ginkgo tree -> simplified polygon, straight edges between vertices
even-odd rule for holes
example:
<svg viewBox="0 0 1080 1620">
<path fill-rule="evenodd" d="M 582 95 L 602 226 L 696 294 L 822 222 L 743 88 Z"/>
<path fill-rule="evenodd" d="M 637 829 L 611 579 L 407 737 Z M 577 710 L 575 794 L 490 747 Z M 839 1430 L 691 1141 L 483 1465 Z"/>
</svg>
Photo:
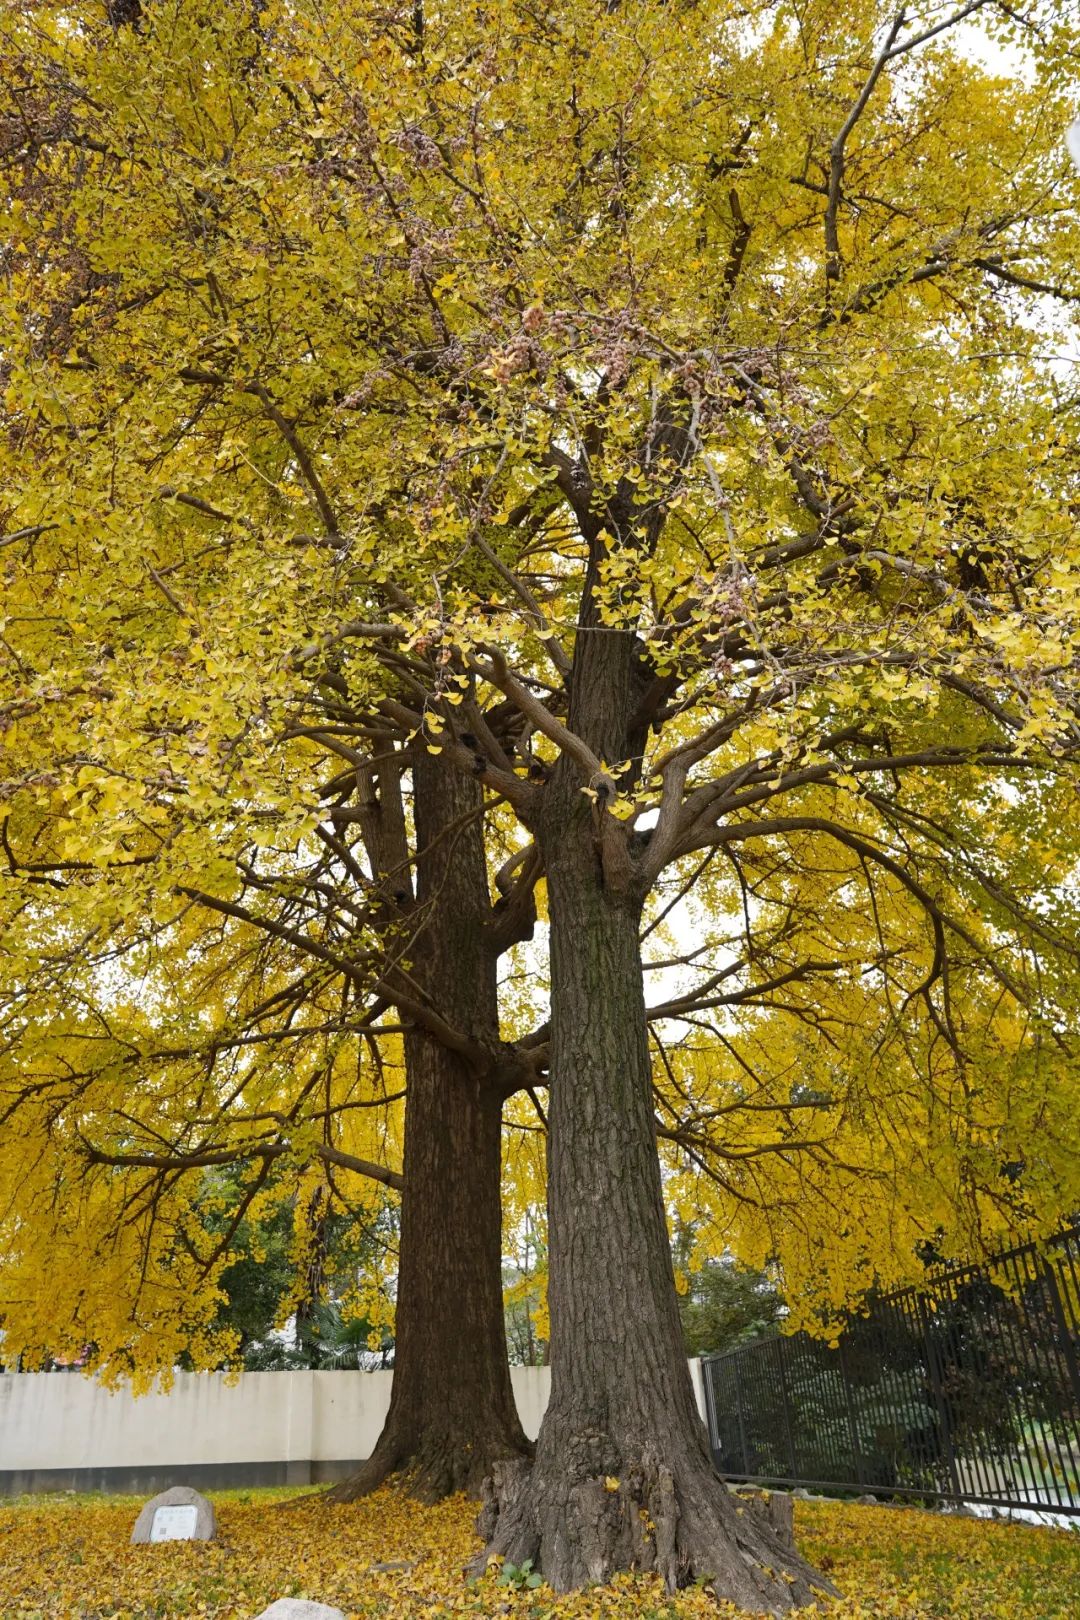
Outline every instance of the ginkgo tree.
<svg viewBox="0 0 1080 1620">
<path fill-rule="evenodd" d="M 10 475 L 12 806 L 4 846 L 15 895 L 10 1090 L 31 1153 L 11 1155 L 7 1321 L 22 1333 L 45 1187 L 95 1181 L 122 1274 L 148 1249 L 133 1233 L 146 1202 L 170 1197 L 177 1241 L 157 1249 L 160 1288 L 185 1291 L 208 1256 L 184 1206 L 182 1131 L 228 1132 L 235 1107 L 206 1024 L 274 1017 L 336 1036 L 326 987 L 373 1010 L 348 1028 L 350 1061 L 397 1037 L 382 1010 L 512 1096 L 546 1086 L 551 1396 L 534 1459 L 496 1457 L 481 1524 L 492 1549 L 565 1589 L 633 1565 L 774 1611 L 807 1599 L 821 1583 L 767 1525 L 738 1510 L 712 1474 L 680 1345 L 658 1139 L 672 1194 L 746 1223 L 748 1250 L 782 1258 L 816 1309 L 911 1264 L 919 1232 L 950 1247 L 1017 1220 L 1043 1229 L 1076 1203 L 1074 1042 L 1077 555 L 1076 405 L 1065 361 L 1080 249 L 1076 185 L 1065 156 L 1072 30 L 1045 7 L 785 3 L 380 9 L 352 3 L 201 7 L 175 1 L 124 10 L 30 3 L 10 27 L 5 378 Z M 499 1009 L 464 999 L 478 921 L 445 871 L 425 892 L 422 915 L 470 918 L 425 980 L 423 938 L 398 921 L 394 877 L 416 857 L 416 891 L 470 824 L 483 836 L 498 902 L 483 922 L 519 961 L 536 912 L 548 919 L 550 1017 L 529 1028 L 512 974 Z M 274 1127 L 253 1154 L 378 1173 L 342 1084 L 335 1047 L 318 1070 L 240 1062 L 245 1122 Z M 962 56 L 956 25 L 975 19 L 1023 57 L 1024 73 L 995 81 Z M 418 846 L 428 802 L 451 808 L 421 861 L 403 835 L 396 786 L 408 772 Z M 197 1029 L 215 1064 L 184 1070 L 191 1041 L 161 1039 L 175 1021 Z M 151 1026 L 160 1068 L 119 1050 L 134 1026 Z M 104 1067 L 82 1055 L 102 1040 L 114 1092 L 89 1096 Z M 652 1001 L 643 985 L 669 961 L 678 981 Z M 112 1321 L 113 1355 L 139 1331 Z"/>
<path fill-rule="evenodd" d="M 232 1347 L 215 1327 L 220 1284 L 240 1222 L 272 1219 L 283 1198 L 295 1203 L 299 1310 L 329 1208 L 368 1219 L 386 1187 L 404 1194 L 395 1283 L 396 1373 L 391 1411 L 379 1447 L 353 1488 L 369 1489 L 389 1471 L 408 1466 L 412 1488 L 429 1497 L 479 1485 L 496 1456 L 527 1451 L 511 1392 L 503 1337 L 499 1230 L 500 1106 L 511 1067 L 493 1029 L 496 959 L 526 917 L 492 918 L 478 819 L 483 790 L 467 779 L 438 785 L 402 753 L 352 763 L 319 791 L 326 748 L 310 745 L 295 763 L 260 743 L 288 732 L 289 666 L 274 649 L 304 591 L 298 557 L 316 543 L 290 531 L 270 556 L 253 517 L 270 526 L 286 517 L 267 469 L 287 466 L 292 436 L 279 420 L 241 530 L 249 543 L 203 577 L 208 591 L 194 613 L 181 609 L 166 568 L 132 572 L 60 545 L 50 572 L 33 525 L 28 568 L 18 576 L 31 605 L 68 605 L 93 638 L 68 665 L 69 633 L 10 652 L 16 691 L 5 712 L 12 812 L 3 825 L 9 881 L 7 1034 L 12 1080 L 3 1111 L 18 1197 L 6 1270 L 6 1343 L 29 1366 L 60 1349 L 113 1376 L 167 1374 L 181 1350 L 198 1365 L 215 1365 Z M 10 42 L 14 105 L 42 116 L 12 131 L 11 211 L 52 204 L 73 175 L 46 172 L 38 160 L 58 107 L 38 105 L 41 34 Z M 85 301 L 84 261 L 64 286 L 54 250 L 40 242 L 19 249 L 54 292 L 33 301 L 34 345 Z M 177 490 L 188 539 L 203 540 L 224 515 Z M 187 626 L 178 643 L 147 621 L 146 581 L 164 612 Z M 221 1165 L 239 1165 L 248 1181 L 219 1221 Z M 32 719 L 76 702 L 39 754 Z M 118 768 L 115 752 L 151 738 L 138 775 Z M 57 624 L 11 602 L 13 625 Z M 187 634 L 200 617 L 217 625 L 213 646 Z M 28 693 L 26 655 L 52 678 Z M 368 1290 L 357 1303 L 377 1322 L 386 1304 Z M 25 1142 L 49 1143 L 28 1174 Z M 183 739 L 184 760 L 167 761 L 168 738 Z M 469 1040 L 438 1015 L 448 1002 Z M 324 577 L 332 592 L 337 559 L 329 553 Z M 404 1076 L 411 1105 L 402 1128 Z M 430 893 L 454 902 L 432 911 Z"/>
</svg>

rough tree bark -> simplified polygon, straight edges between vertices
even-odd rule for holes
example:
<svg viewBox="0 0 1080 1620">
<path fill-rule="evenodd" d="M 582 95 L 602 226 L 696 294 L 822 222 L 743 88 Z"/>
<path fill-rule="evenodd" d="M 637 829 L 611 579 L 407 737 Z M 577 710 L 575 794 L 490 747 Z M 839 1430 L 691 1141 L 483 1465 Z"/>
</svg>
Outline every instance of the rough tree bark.
<svg viewBox="0 0 1080 1620">
<path fill-rule="evenodd" d="M 390 1410 L 375 1451 L 359 1473 L 329 1493 L 337 1501 L 353 1501 L 396 1473 L 410 1491 L 428 1502 L 459 1490 L 479 1496 L 482 1481 L 496 1465 L 532 1452 L 519 1422 L 510 1379 L 503 1317 L 500 1190 L 502 1097 L 496 1059 L 486 1071 L 418 1028 L 404 1036 L 407 1090 L 394 1372 Z M 482 824 L 482 788 L 424 756 L 413 768 L 417 887 L 414 905 L 415 933 L 406 953 L 411 988 L 493 1055 L 498 1053 L 497 952 L 492 943 Z"/>
<path fill-rule="evenodd" d="M 581 790 L 589 785 L 564 754 L 546 790 L 542 841 L 551 921 L 551 1043 L 549 1117 L 549 1289 L 552 1389 L 532 1468 L 519 1461 L 494 1469 L 478 1526 L 491 1552 L 517 1563 L 530 1558 L 556 1591 L 568 1590 L 630 1568 L 660 1571 L 669 1590 L 703 1578 L 717 1594 L 753 1611 L 783 1612 L 828 1588 L 754 1507 L 733 1497 L 714 1473 L 682 1345 L 655 1138 L 651 1073 L 639 941 L 641 899 L 627 845 L 602 859 L 605 811 Z M 601 759 L 620 762 L 642 751 L 628 721 L 633 692 L 630 638 L 607 631 L 579 633 L 569 717 L 571 727 Z"/>
</svg>

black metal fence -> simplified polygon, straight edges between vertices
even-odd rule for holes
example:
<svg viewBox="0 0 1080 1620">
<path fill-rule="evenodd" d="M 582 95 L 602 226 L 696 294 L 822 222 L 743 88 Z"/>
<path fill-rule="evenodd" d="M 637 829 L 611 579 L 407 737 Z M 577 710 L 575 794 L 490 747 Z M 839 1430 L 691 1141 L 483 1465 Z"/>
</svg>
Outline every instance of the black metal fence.
<svg viewBox="0 0 1080 1620">
<path fill-rule="evenodd" d="M 866 1314 L 850 1319 L 835 1349 L 802 1333 L 760 1341 L 703 1361 L 708 1422 L 716 1468 L 729 1479 L 913 1498 L 965 1501 L 1080 1515 L 1080 1224 L 1043 1246 L 1021 1245 L 986 1262 L 932 1274 L 926 1284 L 875 1298 Z"/>
</svg>

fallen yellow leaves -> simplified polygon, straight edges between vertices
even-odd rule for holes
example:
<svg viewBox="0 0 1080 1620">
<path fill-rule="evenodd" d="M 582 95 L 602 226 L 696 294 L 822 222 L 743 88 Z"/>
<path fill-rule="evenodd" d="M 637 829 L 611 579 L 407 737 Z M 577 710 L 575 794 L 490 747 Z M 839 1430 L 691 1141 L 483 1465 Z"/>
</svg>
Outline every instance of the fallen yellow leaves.
<svg viewBox="0 0 1080 1620">
<path fill-rule="evenodd" d="M 327 1507 L 317 1500 L 293 1511 L 280 1508 L 291 1492 L 218 1493 L 219 1541 L 132 1546 L 128 1542 L 136 1499 L 33 1499 L 0 1508 L 0 1620 L 248 1620 L 278 1596 L 302 1596 L 337 1605 L 353 1620 L 431 1620 L 456 1615 L 538 1620 L 737 1620 L 736 1611 L 694 1588 L 668 1600 L 653 1578 L 623 1576 L 611 1586 L 558 1597 L 542 1586 L 533 1591 L 497 1583 L 498 1571 L 467 1584 L 461 1570 L 477 1544 L 471 1532 L 475 1506 L 461 1499 L 427 1508 L 388 1490 L 350 1507 Z M 796 1524 L 801 1550 L 830 1574 L 844 1596 L 825 1611 L 835 1620 L 1073 1620 L 1080 1592 L 1080 1534 L 956 1518 L 921 1511 L 799 1501 Z"/>
</svg>

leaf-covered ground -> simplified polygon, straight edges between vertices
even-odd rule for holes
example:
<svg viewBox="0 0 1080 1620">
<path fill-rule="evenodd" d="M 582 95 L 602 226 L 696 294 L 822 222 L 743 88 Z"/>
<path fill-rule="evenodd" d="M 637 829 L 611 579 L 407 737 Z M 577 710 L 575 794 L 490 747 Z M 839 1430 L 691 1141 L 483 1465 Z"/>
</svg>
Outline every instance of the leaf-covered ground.
<svg viewBox="0 0 1080 1620">
<path fill-rule="evenodd" d="M 472 1506 L 461 1501 L 428 1509 L 386 1491 L 353 1507 L 281 1509 L 284 1491 L 218 1494 L 219 1542 L 131 1546 L 128 1540 L 138 1503 L 135 1499 L 30 1499 L 0 1507 L 0 1620 L 248 1620 L 277 1596 L 305 1596 L 340 1606 L 352 1620 L 434 1620 L 443 1615 L 489 1616 L 507 1620 L 718 1620 L 718 1611 L 705 1592 L 693 1589 L 669 1601 L 651 1578 L 627 1578 L 616 1585 L 556 1599 L 547 1589 L 517 1590 L 492 1574 L 468 1586 L 461 1568 L 474 1547 Z M 1080 1610 L 1080 1533 L 951 1517 L 919 1511 L 833 1503 L 797 1502 L 797 1534 L 803 1551 L 830 1574 L 845 1596 L 828 1611 L 837 1620 L 1072 1620 Z M 372 1566 L 397 1563 L 415 1567 L 377 1570 Z"/>
</svg>

